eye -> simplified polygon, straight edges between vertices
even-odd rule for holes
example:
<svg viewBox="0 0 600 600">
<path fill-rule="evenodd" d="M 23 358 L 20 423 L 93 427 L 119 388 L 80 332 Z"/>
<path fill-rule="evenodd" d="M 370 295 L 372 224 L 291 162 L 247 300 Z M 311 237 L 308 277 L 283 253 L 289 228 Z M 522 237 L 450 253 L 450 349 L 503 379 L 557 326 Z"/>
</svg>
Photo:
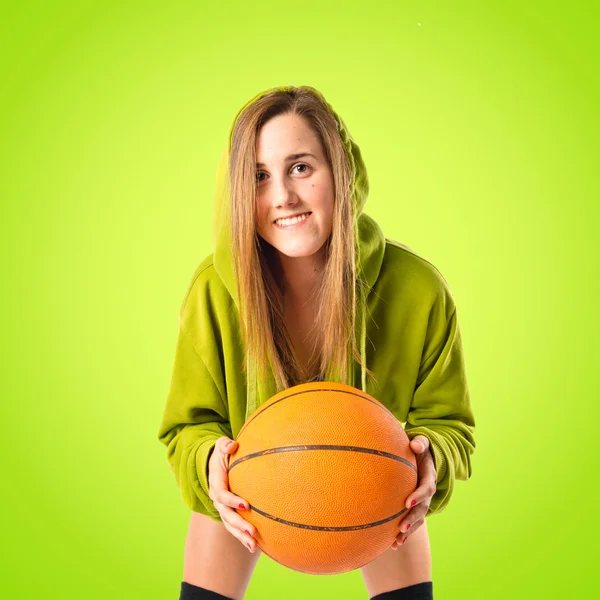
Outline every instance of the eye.
<svg viewBox="0 0 600 600">
<path fill-rule="evenodd" d="M 300 167 L 305 167 L 308 169 L 304 171 L 301 171 L 301 173 L 306 173 L 311 169 L 310 165 L 309 165 L 305 163 L 298 163 L 298 164 L 293 167 L 293 168 Z"/>
<path fill-rule="evenodd" d="M 292 170 L 298 167 L 305 167 L 305 170 L 300 171 L 301 175 L 309 172 L 312 168 L 311 166 L 305 163 L 299 163 L 293 166 Z M 265 180 L 263 179 L 265 178 L 261 178 L 261 175 L 265 175 L 267 174 L 263 171 L 257 171 L 256 174 L 256 182 L 259 183 Z"/>
</svg>

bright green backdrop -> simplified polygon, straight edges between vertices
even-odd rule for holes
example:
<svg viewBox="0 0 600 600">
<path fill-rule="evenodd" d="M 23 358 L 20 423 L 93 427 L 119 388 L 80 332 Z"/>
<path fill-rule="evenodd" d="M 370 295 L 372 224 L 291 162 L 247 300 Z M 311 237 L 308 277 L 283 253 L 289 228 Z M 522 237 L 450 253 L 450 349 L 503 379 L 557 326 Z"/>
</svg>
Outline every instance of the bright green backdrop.
<svg viewBox="0 0 600 600">
<path fill-rule="evenodd" d="M 22 2 L 4 6 L 0 23 L 1 64 L 0 169 L 2 272 L 2 566 L 0 596 L 7 598 L 176 599 L 182 575 L 183 547 L 189 519 L 157 435 L 172 368 L 180 302 L 195 267 L 211 250 L 210 228 L 215 170 L 231 122 L 238 108 L 260 90 L 283 83 L 308 84 L 320 89 L 342 116 L 364 152 L 372 186 L 365 211 L 380 222 L 387 236 L 409 245 L 442 270 L 458 304 L 477 428 L 472 480 L 458 483 L 450 507 L 428 521 L 432 546 L 435 600 L 562 598 L 588 597 L 597 578 L 598 519 L 593 492 L 598 457 L 598 264 L 593 235 L 598 233 L 598 107 L 600 103 L 595 14 L 580 2 L 371 2 L 217 2 Z M 295 573 L 262 556 L 246 595 L 247 599 L 366 599 L 359 571 L 326 578 Z"/>
</svg>

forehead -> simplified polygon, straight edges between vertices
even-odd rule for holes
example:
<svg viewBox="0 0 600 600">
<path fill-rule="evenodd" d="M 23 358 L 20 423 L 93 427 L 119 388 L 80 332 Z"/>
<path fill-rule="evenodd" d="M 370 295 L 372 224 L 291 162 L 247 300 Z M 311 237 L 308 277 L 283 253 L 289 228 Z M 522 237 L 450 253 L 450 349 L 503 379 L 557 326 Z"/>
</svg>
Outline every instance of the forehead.
<svg viewBox="0 0 600 600">
<path fill-rule="evenodd" d="M 307 152 L 320 156 L 320 141 L 304 116 L 287 114 L 277 116 L 269 120 L 261 129 L 257 137 L 256 146 L 257 161 L 261 162 L 278 161 L 284 160 L 288 155 L 296 153 Z"/>
</svg>

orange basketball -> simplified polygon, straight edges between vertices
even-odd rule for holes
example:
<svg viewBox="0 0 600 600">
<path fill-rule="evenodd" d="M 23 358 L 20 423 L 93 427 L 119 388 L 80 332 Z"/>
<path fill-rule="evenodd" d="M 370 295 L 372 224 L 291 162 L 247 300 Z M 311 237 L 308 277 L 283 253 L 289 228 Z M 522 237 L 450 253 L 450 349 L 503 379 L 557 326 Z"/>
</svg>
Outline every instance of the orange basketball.
<svg viewBox="0 0 600 600">
<path fill-rule="evenodd" d="M 399 532 L 399 525 L 406 512 L 405 501 L 417 486 L 417 460 L 409 445 L 409 439 L 397 418 L 382 404 L 368 394 L 348 385 L 330 382 L 313 382 L 295 386 L 277 394 L 260 406 L 244 425 L 237 436 L 238 448 L 229 458 L 229 489 L 249 503 L 249 510 L 236 509 L 244 519 L 255 526 L 257 543 L 263 552 L 279 563 L 294 570 L 310 574 L 337 574 L 360 568 L 389 548 Z"/>
</svg>

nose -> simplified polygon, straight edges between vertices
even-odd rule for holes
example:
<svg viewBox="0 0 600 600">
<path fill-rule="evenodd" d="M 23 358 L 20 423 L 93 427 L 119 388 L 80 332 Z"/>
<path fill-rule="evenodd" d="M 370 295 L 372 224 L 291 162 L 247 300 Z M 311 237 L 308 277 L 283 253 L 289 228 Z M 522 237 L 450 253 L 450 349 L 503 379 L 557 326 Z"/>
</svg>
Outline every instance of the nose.
<svg viewBox="0 0 600 600">
<path fill-rule="evenodd" d="M 292 206 L 296 204 L 298 199 L 292 183 L 286 178 L 284 177 L 279 179 L 272 188 L 273 194 L 273 206 L 278 208 L 284 206 Z"/>
</svg>

